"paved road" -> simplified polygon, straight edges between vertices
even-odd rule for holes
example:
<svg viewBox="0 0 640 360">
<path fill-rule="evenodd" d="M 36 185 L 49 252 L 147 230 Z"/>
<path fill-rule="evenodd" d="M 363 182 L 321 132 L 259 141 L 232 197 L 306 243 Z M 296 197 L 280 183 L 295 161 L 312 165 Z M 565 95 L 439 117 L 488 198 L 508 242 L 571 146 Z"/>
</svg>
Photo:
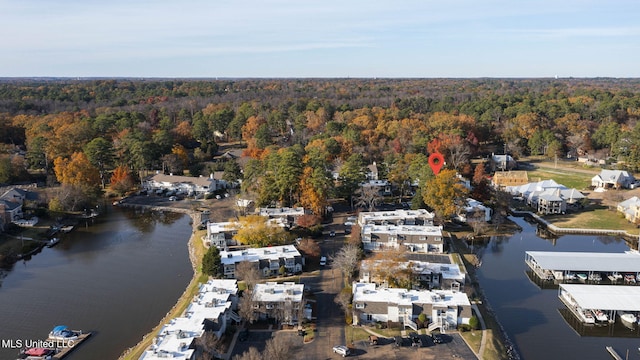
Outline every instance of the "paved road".
<svg viewBox="0 0 640 360">
<path fill-rule="evenodd" d="M 341 344 L 346 344 L 344 326 L 345 326 L 344 315 L 338 305 L 334 302 L 334 298 L 342 288 L 342 281 L 340 271 L 331 267 L 331 262 L 321 270 L 319 275 L 315 277 L 305 277 L 300 280 L 305 283 L 305 287 L 317 290 L 315 295 L 316 301 L 316 309 L 317 323 L 317 332 L 314 341 L 305 345 L 303 349 L 305 356 L 304 358 L 309 360 L 334 358 L 338 357 L 332 351 L 333 346 Z M 342 233 L 337 233 L 336 237 L 325 236 L 321 244 L 322 255 L 330 257 L 338 251 L 343 244 L 344 237 Z"/>
</svg>

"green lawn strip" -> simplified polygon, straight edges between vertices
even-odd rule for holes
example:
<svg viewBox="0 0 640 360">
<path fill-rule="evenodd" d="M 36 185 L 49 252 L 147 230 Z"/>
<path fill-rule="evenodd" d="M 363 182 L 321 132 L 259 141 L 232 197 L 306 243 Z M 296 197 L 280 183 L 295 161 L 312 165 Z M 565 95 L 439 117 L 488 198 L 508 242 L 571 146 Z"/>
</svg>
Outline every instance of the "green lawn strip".
<svg viewBox="0 0 640 360">
<path fill-rule="evenodd" d="M 472 330 L 474 331 L 470 331 L 460 332 L 460 334 L 465 340 L 471 349 L 477 354 L 480 350 L 481 343 L 482 337 L 482 330 Z"/>
<path fill-rule="evenodd" d="M 554 170 L 545 168 L 531 171 L 528 171 L 528 177 L 530 182 L 535 182 L 541 180 L 548 180 L 552 179 L 558 183 L 570 188 L 581 190 L 587 189 L 591 184 L 591 179 L 594 175 L 577 172 L 573 172 L 563 169 Z"/>
<path fill-rule="evenodd" d="M 350 326 L 346 326 L 345 329 L 345 336 L 347 343 L 350 343 L 362 340 L 368 340 L 369 333 L 363 329 L 358 327 Z M 373 330 L 376 331 L 377 333 L 377 330 Z"/>
<path fill-rule="evenodd" d="M 561 215 L 545 216 L 544 219 L 550 222 L 554 225 L 563 228 L 580 228 L 601 229 L 624 230 L 631 234 L 638 233 L 637 227 L 625 219 L 622 214 L 615 211 L 604 208 L 588 208 L 578 213 L 572 213 Z"/>
</svg>

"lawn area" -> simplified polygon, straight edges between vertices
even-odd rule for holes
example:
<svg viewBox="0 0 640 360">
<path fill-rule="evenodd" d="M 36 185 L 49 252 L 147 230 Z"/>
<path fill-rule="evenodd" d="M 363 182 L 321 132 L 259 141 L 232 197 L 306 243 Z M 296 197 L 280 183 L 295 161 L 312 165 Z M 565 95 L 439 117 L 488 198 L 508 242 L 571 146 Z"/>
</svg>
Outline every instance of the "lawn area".
<svg viewBox="0 0 640 360">
<path fill-rule="evenodd" d="M 578 172 L 573 172 L 567 169 L 559 169 L 539 168 L 536 170 L 528 171 L 528 177 L 530 182 L 536 182 L 542 180 L 547 180 L 552 179 L 558 183 L 570 188 L 574 188 L 578 190 L 586 190 L 591 184 L 591 178 L 595 175 L 593 174 Z"/>
<path fill-rule="evenodd" d="M 345 336 L 347 343 L 350 343 L 362 340 L 367 340 L 370 334 L 361 328 L 360 327 L 346 326 L 345 329 Z M 378 332 L 378 329 L 373 331 Z"/>
<path fill-rule="evenodd" d="M 480 349 L 482 337 L 483 330 L 474 330 L 472 331 L 466 331 L 460 332 L 460 334 L 465 340 L 471 349 L 476 353 L 478 353 Z"/>
<path fill-rule="evenodd" d="M 610 210 L 603 206 L 589 207 L 582 211 L 577 213 L 571 213 L 564 215 L 554 215 L 544 216 L 544 219 L 552 223 L 556 226 L 566 228 L 585 228 L 604 229 L 625 230 L 632 234 L 638 231 L 637 227 L 629 222 L 619 213 L 613 210 Z"/>
</svg>

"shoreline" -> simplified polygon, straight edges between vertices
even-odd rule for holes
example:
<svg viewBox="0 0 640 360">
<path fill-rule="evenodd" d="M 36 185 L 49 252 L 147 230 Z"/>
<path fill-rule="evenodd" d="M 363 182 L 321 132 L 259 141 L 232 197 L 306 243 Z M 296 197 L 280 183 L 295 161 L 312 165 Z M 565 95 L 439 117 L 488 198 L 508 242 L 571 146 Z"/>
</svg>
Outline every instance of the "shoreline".
<svg viewBox="0 0 640 360">
<path fill-rule="evenodd" d="M 198 260 L 195 243 L 198 239 L 197 226 L 199 219 L 196 219 L 197 212 L 185 209 L 136 204 L 121 204 L 118 206 L 135 207 L 140 207 L 155 211 L 168 211 L 186 214 L 192 219 L 192 231 L 187 244 L 189 256 L 193 271 L 193 275 L 182 294 L 176 301 L 176 302 L 161 320 L 159 320 L 158 324 L 142 337 L 142 339 L 135 345 L 123 351 L 118 360 L 138 359 L 151 344 L 154 337 L 163 326 L 172 319 L 181 315 L 184 311 L 181 307 L 190 302 L 193 296 L 193 289 L 198 289 L 201 275 L 198 270 L 201 260 Z"/>
</svg>

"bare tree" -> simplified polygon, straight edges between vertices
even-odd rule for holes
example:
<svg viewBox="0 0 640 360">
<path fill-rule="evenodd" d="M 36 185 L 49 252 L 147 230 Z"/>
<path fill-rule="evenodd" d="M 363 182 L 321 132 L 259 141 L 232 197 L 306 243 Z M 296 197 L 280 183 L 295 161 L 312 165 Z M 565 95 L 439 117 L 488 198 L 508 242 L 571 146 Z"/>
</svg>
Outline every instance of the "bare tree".
<svg viewBox="0 0 640 360">
<path fill-rule="evenodd" d="M 302 252 L 307 258 L 317 258 L 321 255 L 321 250 L 319 245 L 314 239 L 306 238 L 301 240 L 298 246 L 298 250 Z"/>
<path fill-rule="evenodd" d="M 259 352 L 256 347 L 251 347 L 241 355 L 236 355 L 233 360 L 262 360 L 265 358 L 264 355 Z"/>
<path fill-rule="evenodd" d="M 198 359 L 211 359 L 215 357 L 221 357 L 222 353 L 226 350 L 225 345 L 212 331 L 206 331 L 201 337 L 197 338 L 196 343 L 196 351 L 198 354 Z"/>
<path fill-rule="evenodd" d="M 353 244 L 347 244 L 342 248 L 333 257 L 333 261 L 334 265 L 342 271 L 345 276 L 345 283 L 349 284 L 357 266 L 359 260 L 361 256 L 362 252 L 360 248 Z"/>
<path fill-rule="evenodd" d="M 467 223 L 472 227 L 474 231 L 474 235 L 480 235 L 486 233 L 489 227 L 489 226 L 485 220 L 485 211 L 481 209 L 475 209 L 469 214 L 467 214 Z"/>
<path fill-rule="evenodd" d="M 246 284 L 248 290 L 253 290 L 254 285 L 261 279 L 261 275 L 256 263 L 254 263 L 247 261 L 243 261 L 236 264 L 235 277 L 239 280 L 243 280 Z"/>
<path fill-rule="evenodd" d="M 362 186 L 355 191 L 355 204 L 357 207 L 366 208 L 370 211 L 374 211 L 376 204 L 380 202 L 382 198 L 377 187 L 373 186 Z"/>
<path fill-rule="evenodd" d="M 294 341 L 289 337 L 276 336 L 266 342 L 265 350 L 263 356 L 264 359 L 277 360 L 287 360 L 292 358 L 292 354 L 300 347 L 299 344 L 294 343 Z"/>
<path fill-rule="evenodd" d="M 255 303 L 253 300 L 253 296 L 252 291 L 248 289 L 244 291 L 242 296 L 239 301 L 238 308 L 238 313 L 246 322 L 252 323 L 257 319 L 257 315 L 254 307 Z"/>
</svg>

